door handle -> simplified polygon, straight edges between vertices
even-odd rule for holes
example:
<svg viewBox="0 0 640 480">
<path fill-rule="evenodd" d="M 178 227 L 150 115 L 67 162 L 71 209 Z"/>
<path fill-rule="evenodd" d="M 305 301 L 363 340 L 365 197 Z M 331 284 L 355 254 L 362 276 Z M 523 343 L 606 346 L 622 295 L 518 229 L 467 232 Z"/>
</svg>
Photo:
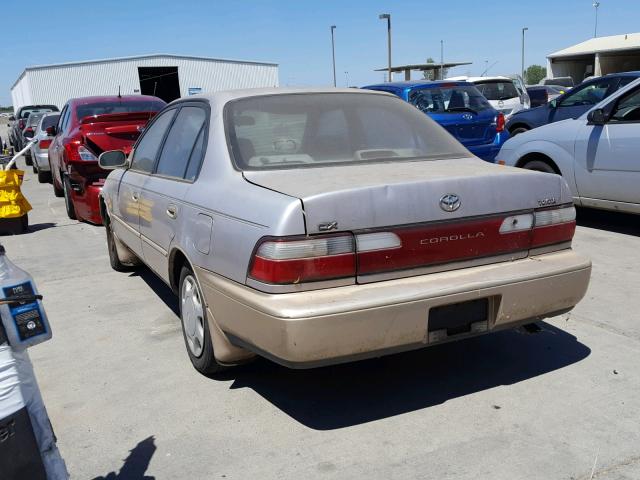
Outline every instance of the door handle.
<svg viewBox="0 0 640 480">
<path fill-rule="evenodd" d="M 132 193 L 131 197 L 134 202 L 137 202 L 139 197 L 137 193 Z"/>
<path fill-rule="evenodd" d="M 166 213 L 170 218 L 175 219 L 177 216 L 177 210 L 176 206 L 171 204 L 167 206 Z"/>
</svg>

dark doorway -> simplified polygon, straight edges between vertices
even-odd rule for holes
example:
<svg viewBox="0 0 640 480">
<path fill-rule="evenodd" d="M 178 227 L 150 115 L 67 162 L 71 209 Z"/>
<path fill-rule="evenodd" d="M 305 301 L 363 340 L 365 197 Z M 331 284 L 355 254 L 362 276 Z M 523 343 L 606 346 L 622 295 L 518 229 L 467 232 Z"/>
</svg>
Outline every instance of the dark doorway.
<svg viewBox="0 0 640 480">
<path fill-rule="evenodd" d="M 139 78 L 141 89 L 141 94 L 146 95 L 153 95 L 162 99 L 168 103 L 180 97 L 180 91 L 178 71 L 178 67 L 138 67 Z"/>
</svg>

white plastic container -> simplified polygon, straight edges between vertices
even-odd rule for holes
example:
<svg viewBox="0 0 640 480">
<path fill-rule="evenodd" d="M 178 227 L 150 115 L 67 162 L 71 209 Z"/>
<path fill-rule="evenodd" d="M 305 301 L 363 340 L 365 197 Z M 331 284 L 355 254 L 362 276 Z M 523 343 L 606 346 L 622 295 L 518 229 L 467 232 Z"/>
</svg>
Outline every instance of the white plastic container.
<svg viewBox="0 0 640 480">
<path fill-rule="evenodd" d="M 52 335 L 51 329 L 44 309 L 40 300 L 34 298 L 38 293 L 34 281 L 28 273 L 16 266 L 6 257 L 4 247 L 0 244 L 0 313 L 8 341 L 14 351 L 20 351 L 32 346 L 50 339 Z M 21 301 L 7 301 L 11 299 L 24 299 Z"/>
</svg>

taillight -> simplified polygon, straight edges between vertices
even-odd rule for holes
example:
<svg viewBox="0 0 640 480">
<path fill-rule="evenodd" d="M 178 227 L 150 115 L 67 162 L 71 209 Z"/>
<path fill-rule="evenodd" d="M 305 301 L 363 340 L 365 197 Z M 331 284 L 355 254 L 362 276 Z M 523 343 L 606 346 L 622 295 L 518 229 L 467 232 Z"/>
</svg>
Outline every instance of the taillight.
<svg viewBox="0 0 640 480">
<path fill-rule="evenodd" d="M 335 279 L 355 276 L 356 268 L 356 261 L 353 237 L 349 234 L 323 237 L 310 237 L 302 239 L 267 239 L 261 242 L 255 252 L 250 269 L 249 275 L 252 279 L 269 284 L 294 284 L 315 281 Z"/>
<path fill-rule="evenodd" d="M 84 146 L 80 144 L 76 141 L 69 143 L 65 145 L 65 149 L 67 153 L 67 157 L 69 161 L 97 161 L 97 157 L 88 149 Z"/>
<path fill-rule="evenodd" d="M 24 131 L 24 133 L 33 133 L 34 131 L 32 127 L 27 127 Z"/>
<path fill-rule="evenodd" d="M 40 149 L 46 149 L 50 146 L 51 142 L 51 140 L 47 139 L 43 139 L 45 140 L 40 140 L 38 144 Z"/>
<path fill-rule="evenodd" d="M 566 207 L 540 210 L 535 211 L 533 234 L 531 242 L 531 247 L 533 248 L 571 241 L 574 235 L 576 227 L 576 212 L 574 206 L 564 206 Z"/>
<path fill-rule="evenodd" d="M 505 127 L 505 118 L 504 114 L 500 112 L 497 116 L 496 119 L 496 132 L 500 133 L 504 131 Z"/>
<path fill-rule="evenodd" d="M 22 119 L 19 119 L 18 124 L 18 126 L 20 130 L 24 129 L 25 123 L 26 122 Z"/>
</svg>

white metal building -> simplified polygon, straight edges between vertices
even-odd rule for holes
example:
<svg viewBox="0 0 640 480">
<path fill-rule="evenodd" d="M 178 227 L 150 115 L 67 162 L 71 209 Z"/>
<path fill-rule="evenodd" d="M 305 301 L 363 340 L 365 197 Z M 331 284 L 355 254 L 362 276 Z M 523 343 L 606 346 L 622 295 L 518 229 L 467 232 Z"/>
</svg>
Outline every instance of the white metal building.
<svg viewBox="0 0 640 480">
<path fill-rule="evenodd" d="M 14 111 L 23 105 L 40 104 L 54 104 L 60 108 L 71 98 L 98 95 L 117 95 L 120 89 L 121 94 L 142 94 L 155 95 L 167 101 L 193 94 L 231 89 L 278 86 L 278 64 L 270 63 L 163 54 L 137 56 L 27 67 L 15 82 L 11 89 Z"/>
<path fill-rule="evenodd" d="M 553 78 L 571 76 L 576 84 L 589 76 L 596 76 L 627 71 L 640 70 L 640 33 L 627 34 L 603 37 L 597 37 L 553 53 L 547 56 L 547 78 Z"/>
</svg>

